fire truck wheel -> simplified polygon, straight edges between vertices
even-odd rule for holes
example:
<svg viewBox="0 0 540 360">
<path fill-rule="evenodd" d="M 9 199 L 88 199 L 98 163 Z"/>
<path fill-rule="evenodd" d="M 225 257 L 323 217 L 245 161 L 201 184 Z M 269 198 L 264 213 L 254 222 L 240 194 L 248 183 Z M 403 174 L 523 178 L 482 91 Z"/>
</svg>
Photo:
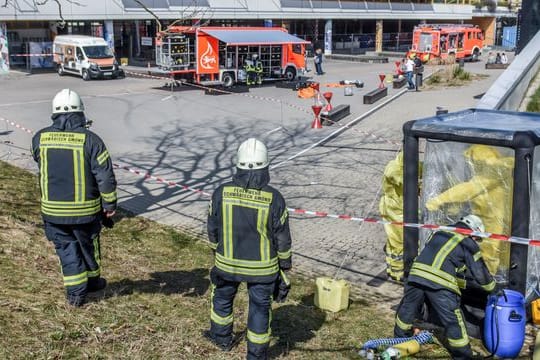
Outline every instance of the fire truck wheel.
<svg viewBox="0 0 540 360">
<path fill-rule="evenodd" d="M 287 67 L 284 75 L 287 81 L 293 81 L 296 77 L 296 69 L 295 69 L 292 67 Z"/>
<path fill-rule="evenodd" d="M 478 48 L 475 48 L 472 55 L 472 61 L 475 62 L 479 61 L 479 59 L 480 53 Z"/>
<path fill-rule="evenodd" d="M 90 79 L 90 75 L 87 70 L 83 69 L 82 72 L 82 79 L 85 81 L 89 81 Z"/>
<path fill-rule="evenodd" d="M 232 74 L 230 73 L 224 73 L 222 76 L 222 78 L 223 86 L 228 87 L 229 87 L 233 86 L 234 82 L 234 78 Z"/>
<path fill-rule="evenodd" d="M 60 63 L 57 67 L 57 72 L 59 76 L 63 76 L 65 73 L 63 67 L 62 63 L 61 65 Z"/>
</svg>

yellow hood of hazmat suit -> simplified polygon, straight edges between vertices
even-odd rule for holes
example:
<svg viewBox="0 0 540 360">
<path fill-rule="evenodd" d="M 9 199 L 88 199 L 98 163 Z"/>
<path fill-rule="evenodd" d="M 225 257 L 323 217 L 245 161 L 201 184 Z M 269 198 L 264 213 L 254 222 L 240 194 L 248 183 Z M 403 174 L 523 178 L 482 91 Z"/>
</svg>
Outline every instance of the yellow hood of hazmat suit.
<svg viewBox="0 0 540 360">
<path fill-rule="evenodd" d="M 403 222 L 403 153 L 401 150 L 397 155 L 395 159 L 389 161 L 384 170 L 382 182 L 382 194 L 379 205 L 380 216 L 386 221 Z M 394 225 L 384 225 L 385 231 L 387 235 L 387 241 L 385 245 L 385 260 L 387 264 L 387 274 L 395 280 L 402 281 L 404 276 L 403 261 L 403 227 Z M 421 163 L 420 165 L 420 174 L 421 172 Z"/>
<path fill-rule="evenodd" d="M 471 169 L 472 176 L 468 181 L 457 184 L 435 197 L 428 200 L 425 206 L 430 211 L 435 211 L 445 204 L 456 204 L 469 203 L 471 213 L 482 217 L 487 232 L 510 235 L 511 226 L 514 157 L 503 157 L 497 149 L 491 146 L 475 144 L 471 146 L 464 152 L 464 156 Z M 495 275 L 500 265 L 502 271 L 507 271 L 509 262 L 509 243 L 485 238 L 480 244 L 483 257 L 490 272 Z"/>
</svg>

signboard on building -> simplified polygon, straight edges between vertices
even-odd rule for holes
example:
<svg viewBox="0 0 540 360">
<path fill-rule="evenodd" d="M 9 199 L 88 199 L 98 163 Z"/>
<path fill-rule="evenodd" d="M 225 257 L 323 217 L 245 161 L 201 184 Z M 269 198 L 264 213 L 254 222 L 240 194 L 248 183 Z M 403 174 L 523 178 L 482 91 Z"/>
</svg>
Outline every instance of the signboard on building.
<svg viewBox="0 0 540 360">
<path fill-rule="evenodd" d="M 152 46 L 152 37 L 141 37 L 141 45 L 144 46 Z"/>
<path fill-rule="evenodd" d="M 7 27 L 6 23 L 0 22 L 0 73 L 5 73 L 9 72 L 9 51 L 7 33 Z"/>
</svg>

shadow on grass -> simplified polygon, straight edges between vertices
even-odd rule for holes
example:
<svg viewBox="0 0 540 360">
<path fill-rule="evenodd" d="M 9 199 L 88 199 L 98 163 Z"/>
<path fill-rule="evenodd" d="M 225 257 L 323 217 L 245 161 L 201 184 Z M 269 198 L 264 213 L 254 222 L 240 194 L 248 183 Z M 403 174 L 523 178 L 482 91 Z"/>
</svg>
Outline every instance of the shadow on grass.
<svg viewBox="0 0 540 360">
<path fill-rule="evenodd" d="M 308 341 L 316 336 L 315 332 L 324 324 L 327 315 L 322 311 L 314 306 L 313 299 L 313 294 L 303 297 L 299 305 L 287 305 L 281 306 L 273 311 L 272 334 L 278 337 L 276 344 L 271 346 L 269 353 L 271 358 L 276 358 L 281 356 L 285 356 L 299 344 Z"/>
<path fill-rule="evenodd" d="M 109 284 L 104 293 L 101 299 L 106 298 L 129 295 L 135 292 L 142 293 L 159 293 L 167 295 L 176 294 L 182 294 L 189 297 L 201 296 L 205 294 L 210 284 L 208 278 L 208 269 L 204 268 L 200 268 L 190 271 L 176 271 L 156 272 L 151 274 L 152 279 L 144 280 L 136 280 L 124 279 Z"/>
</svg>

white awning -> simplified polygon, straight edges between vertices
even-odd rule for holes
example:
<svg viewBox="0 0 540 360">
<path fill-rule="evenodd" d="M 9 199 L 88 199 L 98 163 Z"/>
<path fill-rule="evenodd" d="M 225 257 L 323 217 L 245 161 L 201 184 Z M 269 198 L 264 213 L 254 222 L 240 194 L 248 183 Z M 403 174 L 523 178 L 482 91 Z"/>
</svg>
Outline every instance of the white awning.
<svg viewBox="0 0 540 360">
<path fill-rule="evenodd" d="M 267 30 L 265 29 L 251 29 L 247 28 L 242 30 L 237 29 L 231 30 L 223 29 L 201 29 L 200 31 L 218 39 L 228 45 L 269 45 L 292 44 L 311 44 L 309 42 L 280 30 L 276 29 Z"/>
</svg>

